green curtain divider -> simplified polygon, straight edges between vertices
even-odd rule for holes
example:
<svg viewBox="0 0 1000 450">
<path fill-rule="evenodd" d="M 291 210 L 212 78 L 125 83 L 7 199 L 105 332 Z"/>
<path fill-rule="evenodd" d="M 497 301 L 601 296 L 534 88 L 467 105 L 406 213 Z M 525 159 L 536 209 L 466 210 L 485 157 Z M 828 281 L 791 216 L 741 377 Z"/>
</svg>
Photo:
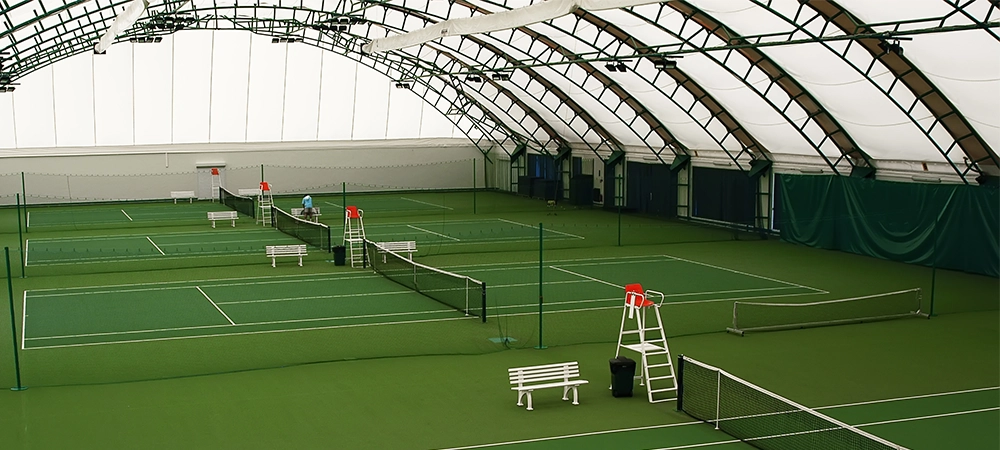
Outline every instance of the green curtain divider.
<svg viewBox="0 0 1000 450">
<path fill-rule="evenodd" d="M 1000 275 L 1000 197 L 996 188 L 982 186 L 917 184 L 832 176 L 815 176 L 779 174 L 783 194 L 780 230 L 783 240 L 813 247 L 838 250 L 896 261 L 994 276 Z"/>
</svg>

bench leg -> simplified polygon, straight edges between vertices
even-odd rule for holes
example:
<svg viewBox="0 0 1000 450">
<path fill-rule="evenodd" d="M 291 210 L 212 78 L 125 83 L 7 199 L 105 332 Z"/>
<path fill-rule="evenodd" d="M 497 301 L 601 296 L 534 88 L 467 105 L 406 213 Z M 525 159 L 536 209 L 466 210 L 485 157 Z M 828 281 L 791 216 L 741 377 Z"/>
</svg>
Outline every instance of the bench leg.
<svg viewBox="0 0 1000 450">
<path fill-rule="evenodd" d="M 216 221 L 214 220 L 212 220 L 212 227 L 213 229 L 216 228 Z"/>
<path fill-rule="evenodd" d="M 276 257 L 272 257 L 272 267 L 276 267 Z"/>
<path fill-rule="evenodd" d="M 232 222 L 232 227 L 235 227 L 235 219 L 233 219 Z"/>
<path fill-rule="evenodd" d="M 564 386 L 563 389 L 563 395 L 562 400 L 565 401 L 569 400 L 568 395 L 569 392 L 571 388 L 574 389 L 574 394 L 575 392 L 575 388 L 571 386 Z"/>
<path fill-rule="evenodd" d="M 303 265 L 302 258 L 301 254 L 300 256 L 299 254 L 299 258 L 298 265 L 301 267 Z"/>
<path fill-rule="evenodd" d="M 579 405 L 578 398 L 578 386 L 574 386 L 572 387 L 573 395 L 573 400 L 572 404 L 575 405 Z"/>
</svg>

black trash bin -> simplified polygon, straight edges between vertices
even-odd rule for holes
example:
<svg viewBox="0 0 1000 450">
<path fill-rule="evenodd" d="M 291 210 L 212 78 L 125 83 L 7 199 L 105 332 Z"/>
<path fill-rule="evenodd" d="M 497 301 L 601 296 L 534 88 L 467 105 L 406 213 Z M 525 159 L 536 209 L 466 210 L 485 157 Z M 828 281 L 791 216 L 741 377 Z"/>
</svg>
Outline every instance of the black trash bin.
<svg viewBox="0 0 1000 450">
<path fill-rule="evenodd" d="M 334 264 L 337 266 L 344 266 L 346 263 L 346 247 L 342 246 L 333 246 Z"/>
<path fill-rule="evenodd" d="M 619 356 L 610 360 L 610 368 L 612 376 L 612 395 L 615 397 L 633 397 L 634 378 L 636 369 L 636 362 L 628 357 L 623 356 Z"/>
</svg>

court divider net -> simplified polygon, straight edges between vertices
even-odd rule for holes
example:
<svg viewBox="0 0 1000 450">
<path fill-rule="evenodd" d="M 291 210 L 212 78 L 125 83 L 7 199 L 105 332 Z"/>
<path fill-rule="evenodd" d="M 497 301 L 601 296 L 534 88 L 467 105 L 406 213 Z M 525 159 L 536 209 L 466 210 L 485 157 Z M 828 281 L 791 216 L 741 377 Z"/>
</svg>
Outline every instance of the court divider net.
<svg viewBox="0 0 1000 450">
<path fill-rule="evenodd" d="M 814 450 L 837 449 L 876 450 L 905 448 L 775 394 L 732 375 L 723 370 L 681 355 L 678 361 L 679 388 L 677 408 L 695 418 L 712 424 L 718 429 L 755 447 L 768 450 L 775 449 L 809 449 Z"/>
<path fill-rule="evenodd" d="M 319 248 L 327 252 L 332 252 L 332 244 L 330 228 L 325 224 L 303 220 L 296 217 L 275 206 L 272 206 L 272 224 L 278 230 L 286 234 L 293 236 L 306 243 Z"/>
<path fill-rule="evenodd" d="M 376 272 L 393 281 L 441 303 L 456 309 L 469 316 L 478 316 L 485 324 L 487 295 L 485 282 L 418 263 L 395 252 L 382 248 L 375 242 L 365 240 L 365 266 L 370 265 Z"/>
<path fill-rule="evenodd" d="M 772 303 L 735 301 L 733 309 L 733 325 L 727 331 L 742 335 L 748 331 L 768 331 L 865 322 L 927 315 L 922 309 L 922 296 L 920 287 L 893 292 L 841 299 L 804 303 Z"/>
<path fill-rule="evenodd" d="M 255 199 L 234 194 L 223 187 L 219 187 L 219 195 L 220 203 L 234 210 L 250 217 L 256 218 L 256 212 Z"/>
</svg>

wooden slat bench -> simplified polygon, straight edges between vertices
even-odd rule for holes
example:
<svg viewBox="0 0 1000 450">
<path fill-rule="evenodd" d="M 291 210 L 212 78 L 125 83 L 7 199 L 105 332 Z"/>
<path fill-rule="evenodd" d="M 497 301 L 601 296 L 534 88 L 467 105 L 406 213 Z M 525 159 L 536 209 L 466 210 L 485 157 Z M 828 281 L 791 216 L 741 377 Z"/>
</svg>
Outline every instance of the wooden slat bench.
<svg viewBox="0 0 1000 450">
<path fill-rule="evenodd" d="M 517 406 L 522 406 L 522 396 L 527 396 L 527 410 L 533 410 L 532 401 L 532 392 L 537 389 L 563 387 L 563 395 L 562 400 L 568 400 L 568 394 L 571 389 L 573 393 L 573 404 L 578 406 L 578 386 L 589 382 L 578 378 L 580 374 L 578 363 L 574 361 L 546 365 L 521 367 L 508 369 L 510 384 L 516 385 L 510 389 L 518 391 Z"/>
<path fill-rule="evenodd" d="M 304 215 L 303 212 L 304 208 L 291 208 L 291 214 L 297 218 L 304 219 Z M 313 209 L 313 219 L 318 220 L 317 218 L 321 215 L 320 208 L 315 206 Z"/>
<path fill-rule="evenodd" d="M 189 203 L 193 203 L 193 199 L 197 197 L 194 191 L 171 191 L 170 195 L 176 205 L 178 199 L 189 199 Z"/>
<path fill-rule="evenodd" d="M 238 218 L 238 213 L 235 211 L 223 211 L 219 212 L 207 212 L 208 219 L 212 222 L 212 227 L 215 228 L 216 226 L 216 221 L 221 220 L 229 220 L 232 222 L 232 226 L 235 227 L 235 222 Z"/>
<path fill-rule="evenodd" d="M 302 257 L 307 255 L 307 246 L 304 244 L 298 244 L 296 245 L 280 245 L 266 246 L 266 256 L 272 258 L 272 267 L 276 267 L 276 258 L 287 256 L 293 257 L 298 256 L 298 266 L 303 266 Z"/>
<path fill-rule="evenodd" d="M 397 253 L 407 253 L 408 258 L 412 260 L 412 254 L 417 251 L 415 241 L 394 241 L 392 242 L 377 242 L 376 244 L 383 256 L 383 262 L 386 261 L 385 251 L 391 251 Z"/>
</svg>

